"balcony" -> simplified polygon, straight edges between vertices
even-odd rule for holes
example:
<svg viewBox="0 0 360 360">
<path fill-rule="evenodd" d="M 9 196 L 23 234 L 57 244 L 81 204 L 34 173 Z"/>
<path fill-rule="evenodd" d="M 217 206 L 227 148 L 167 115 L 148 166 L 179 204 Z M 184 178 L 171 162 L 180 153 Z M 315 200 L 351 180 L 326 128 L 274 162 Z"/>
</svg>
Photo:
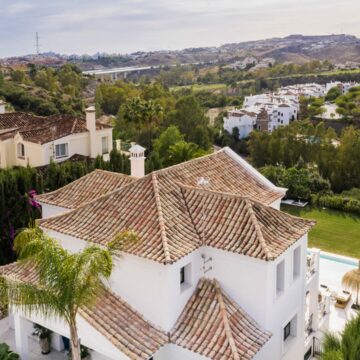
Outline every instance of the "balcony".
<svg viewBox="0 0 360 360">
<path fill-rule="evenodd" d="M 307 255 L 307 272 L 306 274 L 308 280 L 316 271 L 316 267 L 315 254 L 314 254 L 310 253 L 312 254 Z"/>
</svg>

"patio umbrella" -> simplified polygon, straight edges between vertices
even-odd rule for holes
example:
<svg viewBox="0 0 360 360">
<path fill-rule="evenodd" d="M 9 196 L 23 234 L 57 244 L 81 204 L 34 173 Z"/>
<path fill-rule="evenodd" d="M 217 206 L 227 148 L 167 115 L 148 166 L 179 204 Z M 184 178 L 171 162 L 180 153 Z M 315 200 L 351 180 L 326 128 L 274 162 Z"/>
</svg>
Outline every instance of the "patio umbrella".
<svg viewBox="0 0 360 360">
<path fill-rule="evenodd" d="M 360 259 L 359 262 L 358 268 L 347 272 L 343 277 L 342 280 L 342 284 L 346 287 L 354 291 L 357 293 L 356 300 L 354 308 L 358 309 L 360 308 L 359 301 L 360 280 Z"/>
</svg>

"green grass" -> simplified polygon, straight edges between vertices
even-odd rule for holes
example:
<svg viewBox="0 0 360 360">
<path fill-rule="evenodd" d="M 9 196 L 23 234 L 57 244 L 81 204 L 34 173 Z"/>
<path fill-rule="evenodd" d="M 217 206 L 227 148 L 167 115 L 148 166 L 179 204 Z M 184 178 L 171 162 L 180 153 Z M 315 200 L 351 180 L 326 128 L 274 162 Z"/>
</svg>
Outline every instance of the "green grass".
<svg viewBox="0 0 360 360">
<path fill-rule="evenodd" d="M 316 220 L 318 224 L 309 232 L 309 247 L 315 247 L 326 251 L 356 258 L 360 258 L 360 216 L 333 210 L 314 208 L 308 206 L 304 208 L 299 208 L 294 206 L 282 205 L 281 209 L 293 215 Z"/>
<path fill-rule="evenodd" d="M 181 89 L 185 89 L 187 88 L 191 89 L 195 92 L 204 91 L 212 91 L 221 90 L 226 88 L 226 84 L 222 83 L 218 83 L 220 84 L 197 84 L 181 86 L 176 86 L 171 88 L 172 91 L 176 91 Z"/>
</svg>

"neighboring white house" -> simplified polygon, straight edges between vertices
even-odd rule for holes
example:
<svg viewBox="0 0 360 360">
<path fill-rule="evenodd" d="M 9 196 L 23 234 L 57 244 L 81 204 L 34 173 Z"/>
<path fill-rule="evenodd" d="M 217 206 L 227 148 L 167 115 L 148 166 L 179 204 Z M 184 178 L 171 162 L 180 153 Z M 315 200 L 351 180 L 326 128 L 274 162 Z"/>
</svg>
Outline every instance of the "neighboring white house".
<svg viewBox="0 0 360 360">
<path fill-rule="evenodd" d="M 227 115 L 224 119 L 224 129 L 228 131 L 231 134 L 234 128 L 237 127 L 239 131 L 239 138 L 245 138 L 249 136 L 249 135 L 254 129 L 256 125 L 257 113 L 251 112 L 244 110 L 240 110 L 234 109 L 229 111 Z"/>
<path fill-rule="evenodd" d="M 86 110 L 86 117 L 84 118 L 67 115 L 54 115 L 46 117 L 42 117 L 20 112 L 5 113 L 5 105 L 0 103 L 0 168 L 16 166 L 32 166 L 37 167 L 46 165 L 50 163 L 51 159 L 58 162 L 68 159 L 74 155 L 81 155 L 93 158 L 99 155 L 107 157 L 112 148 L 112 127 L 108 125 L 97 123 L 95 116 L 95 108 L 91 107 Z"/>
<path fill-rule="evenodd" d="M 294 217 L 279 211 L 280 202 L 286 190 L 275 186 L 229 148 L 224 148 L 216 153 L 151 173 L 137 179 L 101 172 L 91 174 L 55 192 L 37 197 L 43 206 L 57 206 L 60 214 L 39 220 L 40 227 L 70 251 L 78 251 L 91 243 L 104 245 L 122 230 L 134 230 L 140 239 L 128 247 L 117 261 L 107 290 L 92 308 L 79 309 L 79 332 L 82 343 L 92 350 L 92 360 L 142 359 L 147 360 L 203 360 L 207 359 L 260 360 L 302 360 L 306 351 L 305 315 L 318 316 L 317 304 L 318 264 L 307 260 L 307 233 L 313 225 L 312 221 Z M 38 316 L 15 313 L 14 325 L 18 352 L 27 360 L 27 339 L 31 322 L 37 322 L 64 336 L 69 336 L 68 328 L 63 322 Z M 34 269 L 15 263 L 0 268 L 0 274 L 23 281 L 35 281 Z M 86 191 L 99 183 L 99 193 Z M 144 167 L 144 156 L 139 154 L 140 161 Z"/>
</svg>

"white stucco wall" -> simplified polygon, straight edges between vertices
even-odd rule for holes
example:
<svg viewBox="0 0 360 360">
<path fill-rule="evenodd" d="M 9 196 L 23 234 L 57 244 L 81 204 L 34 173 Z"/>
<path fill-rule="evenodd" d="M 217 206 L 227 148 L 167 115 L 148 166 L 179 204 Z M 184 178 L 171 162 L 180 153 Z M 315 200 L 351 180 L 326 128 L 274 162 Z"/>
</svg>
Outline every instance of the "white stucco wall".
<svg viewBox="0 0 360 360">
<path fill-rule="evenodd" d="M 171 265 L 164 265 L 125 253 L 121 258 L 116 260 L 116 265 L 110 280 L 111 288 L 147 319 L 166 331 L 170 331 L 191 295 L 201 277 L 216 278 L 226 293 L 264 328 L 272 332 L 273 336 L 267 345 L 268 352 L 274 355 L 273 359 L 298 360 L 302 359 L 304 348 L 304 310 L 305 288 L 305 270 L 307 238 L 305 235 L 274 261 L 268 262 L 204 246 Z M 64 247 L 72 251 L 78 251 L 86 245 L 85 241 L 50 231 L 49 235 L 59 239 Z M 283 327 L 297 313 L 297 324 L 296 337 L 284 345 L 283 338 Z M 285 260 L 285 272 L 284 291 L 278 296 L 276 292 L 276 267 L 281 260 Z M 293 280 L 293 252 L 300 245 L 302 246 L 301 257 L 301 272 L 297 278 Z M 189 279 L 189 285 L 186 290 L 181 291 L 180 280 L 180 268 L 191 263 L 191 275 Z M 207 261 L 204 268 L 203 254 Z M 267 359 L 260 354 L 259 359 Z M 203 271 L 211 268 L 211 271 Z"/>
<path fill-rule="evenodd" d="M 39 203 L 42 207 L 42 219 L 57 215 L 64 212 L 70 211 L 70 209 L 65 208 L 47 204 L 40 202 Z"/>
</svg>

